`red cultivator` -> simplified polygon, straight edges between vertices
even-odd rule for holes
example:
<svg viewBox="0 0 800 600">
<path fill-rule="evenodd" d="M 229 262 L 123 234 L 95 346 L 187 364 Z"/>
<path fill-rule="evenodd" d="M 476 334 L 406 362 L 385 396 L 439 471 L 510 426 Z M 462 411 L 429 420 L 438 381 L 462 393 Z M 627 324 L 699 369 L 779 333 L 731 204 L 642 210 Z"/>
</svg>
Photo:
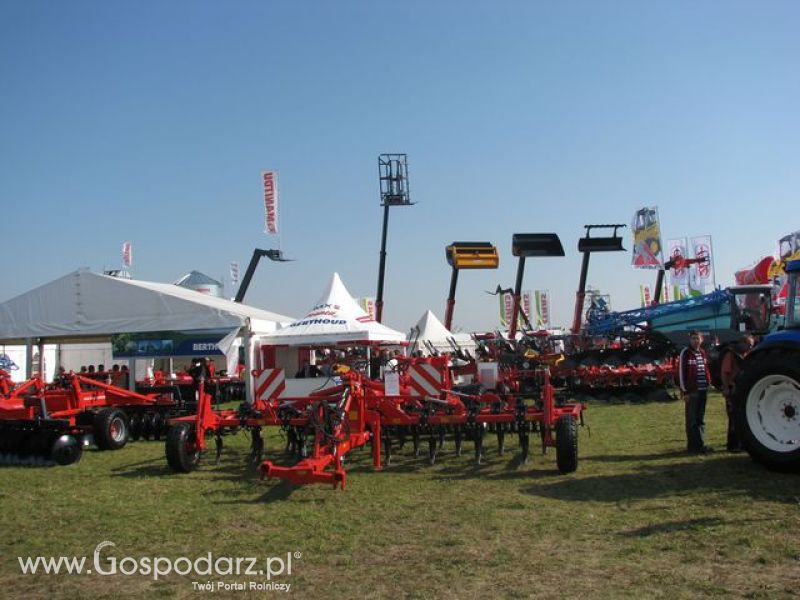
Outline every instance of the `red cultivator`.
<svg viewBox="0 0 800 600">
<path fill-rule="evenodd" d="M 126 444 L 134 426 L 141 430 L 145 424 L 149 435 L 157 436 L 166 425 L 167 418 L 175 414 L 176 406 L 171 399 L 157 395 L 143 395 L 74 374 L 64 376 L 58 384 L 46 386 L 39 378 L 34 378 L 14 388 L 7 373 L 0 370 L 0 462 L 8 464 L 70 464 L 80 459 L 85 437 L 91 435 L 98 447 L 103 450 L 119 449 Z"/>
<path fill-rule="evenodd" d="M 465 439 L 473 442 L 475 459 L 480 463 L 484 454 L 484 438 L 489 433 L 496 433 L 500 453 L 505 452 L 505 434 L 517 434 L 523 462 L 527 460 L 530 434 L 540 434 L 542 448 L 555 447 L 558 469 L 566 474 L 577 469 L 577 425 L 582 419 L 582 404 L 557 401 L 547 366 L 536 366 L 530 369 L 497 368 L 497 363 L 472 363 L 474 373 L 484 373 L 483 382 L 461 386 L 453 385 L 447 356 L 436 357 L 403 359 L 399 369 L 399 385 L 390 391 L 382 381 L 370 381 L 354 370 L 343 376 L 341 384 L 300 398 L 279 398 L 283 388 L 283 371 L 275 369 L 255 372 L 259 397 L 253 405 L 244 405 L 238 410 L 212 411 L 208 394 L 203 394 L 197 416 L 175 419 L 167 439 L 166 457 L 173 470 L 185 473 L 196 468 L 202 451 L 206 450 L 206 436 L 214 435 L 218 461 L 221 452 L 223 435 L 245 427 L 252 433 L 251 460 L 258 465 L 263 453 L 262 426 L 280 427 L 287 433 L 288 447 L 299 459 L 293 466 L 277 466 L 269 459 L 260 463 L 263 476 L 284 479 L 296 484 L 327 483 L 344 488 L 346 479 L 342 458 L 352 449 L 371 442 L 374 469 L 381 469 L 381 449 L 383 445 L 387 464 L 391 459 L 394 439 L 403 442 L 411 436 L 417 455 L 422 438 L 427 439 L 429 460 L 435 462 L 446 438 L 451 435 L 458 455 Z"/>
</svg>

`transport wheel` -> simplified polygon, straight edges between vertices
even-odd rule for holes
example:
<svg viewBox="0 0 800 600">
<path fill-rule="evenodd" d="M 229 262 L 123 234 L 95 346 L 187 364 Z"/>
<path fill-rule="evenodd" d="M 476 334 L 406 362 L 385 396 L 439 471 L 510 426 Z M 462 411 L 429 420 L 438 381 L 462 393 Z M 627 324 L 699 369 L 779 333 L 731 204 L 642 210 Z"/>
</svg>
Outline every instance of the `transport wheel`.
<svg viewBox="0 0 800 600">
<path fill-rule="evenodd" d="M 800 352 L 784 349 L 775 349 L 756 354 L 746 364 L 736 383 L 735 408 L 736 427 L 742 444 L 754 460 L 773 470 L 782 471 L 800 471 L 800 367 L 798 363 Z"/>
<path fill-rule="evenodd" d="M 129 438 L 130 432 L 130 423 L 129 419 L 123 410 L 111 407 L 106 407 L 97 412 L 94 418 L 94 424 L 93 431 L 97 447 L 102 450 L 115 450 L 120 449 L 125 446 Z"/>
<path fill-rule="evenodd" d="M 130 436 L 131 440 L 136 441 L 140 439 L 142 431 L 142 414 L 139 412 L 135 412 L 130 415 Z"/>
<path fill-rule="evenodd" d="M 186 422 L 180 422 L 169 429 L 166 440 L 165 449 L 167 461 L 170 467 L 174 472 L 181 473 L 187 473 L 196 469 L 199 463 L 200 455 L 195 442 L 195 433 L 193 424 Z"/>
<path fill-rule="evenodd" d="M 142 438 L 149 441 L 152 437 L 153 433 L 154 417 L 153 413 L 145 412 L 142 418 Z"/>
<path fill-rule="evenodd" d="M 578 459 L 578 445 L 577 422 L 574 416 L 570 415 L 566 415 L 559 418 L 556 424 L 556 457 L 558 469 L 561 473 L 569 473 L 573 472 L 577 469 Z"/>
<path fill-rule="evenodd" d="M 152 421 L 152 431 L 153 439 L 157 441 L 161 439 L 161 438 L 164 433 L 166 423 L 162 414 L 157 412 L 153 414 Z"/>
<path fill-rule="evenodd" d="M 78 462 L 82 456 L 83 448 L 82 440 L 70 435 L 65 435 L 60 436 L 55 440 L 51 449 L 50 458 L 59 465 L 67 465 Z"/>
</svg>

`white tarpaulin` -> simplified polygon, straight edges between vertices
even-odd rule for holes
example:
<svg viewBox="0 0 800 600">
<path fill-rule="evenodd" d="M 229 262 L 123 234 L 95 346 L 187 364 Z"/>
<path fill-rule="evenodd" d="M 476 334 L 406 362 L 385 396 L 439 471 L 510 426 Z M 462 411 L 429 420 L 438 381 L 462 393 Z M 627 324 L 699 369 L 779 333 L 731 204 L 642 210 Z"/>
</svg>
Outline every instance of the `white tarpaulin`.
<svg viewBox="0 0 800 600">
<path fill-rule="evenodd" d="M 107 336 L 120 333 L 177 330 L 233 329 L 243 326 L 249 321 L 252 332 L 263 333 L 274 331 L 280 324 L 291 322 L 292 318 L 169 284 L 117 278 L 93 273 L 87 270 L 78 270 L 0 304 L 0 340 L 32 338 L 55 338 L 97 336 Z"/>
<path fill-rule="evenodd" d="M 279 330 L 259 337 L 262 344 L 275 345 L 310 346 L 354 342 L 400 342 L 405 340 L 404 334 L 378 323 L 364 311 L 346 289 L 338 274 L 334 273 L 325 292 L 304 317 Z"/>
<path fill-rule="evenodd" d="M 409 335 L 408 339 L 412 342 L 417 339 L 417 348 L 425 354 L 429 354 L 428 347 L 424 342 L 428 342 L 437 350 L 441 352 L 450 352 L 454 351 L 448 339 L 453 337 L 460 348 L 472 351 L 475 349 L 475 344 L 471 337 L 467 334 L 453 334 L 439 321 L 432 311 L 427 310 L 418 322 L 416 326 Z M 417 336 L 417 330 L 420 332 Z"/>
</svg>

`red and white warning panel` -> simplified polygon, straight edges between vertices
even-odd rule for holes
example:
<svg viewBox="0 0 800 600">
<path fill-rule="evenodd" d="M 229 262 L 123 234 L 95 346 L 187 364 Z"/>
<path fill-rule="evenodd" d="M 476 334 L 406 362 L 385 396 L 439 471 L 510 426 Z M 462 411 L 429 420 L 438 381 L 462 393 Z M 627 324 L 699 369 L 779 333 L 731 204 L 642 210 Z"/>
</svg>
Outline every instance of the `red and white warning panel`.
<svg viewBox="0 0 800 600">
<path fill-rule="evenodd" d="M 411 395 L 416 396 L 431 396 L 438 397 L 443 387 L 443 373 L 432 364 L 424 363 L 417 363 L 409 366 L 408 373 L 410 380 L 408 384 L 411 390 Z"/>
<path fill-rule="evenodd" d="M 263 369 L 261 370 L 253 370 L 252 373 L 255 379 L 255 396 L 256 400 L 268 401 L 278 397 L 284 392 L 286 387 L 285 378 L 285 371 L 282 369 Z"/>
</svg>

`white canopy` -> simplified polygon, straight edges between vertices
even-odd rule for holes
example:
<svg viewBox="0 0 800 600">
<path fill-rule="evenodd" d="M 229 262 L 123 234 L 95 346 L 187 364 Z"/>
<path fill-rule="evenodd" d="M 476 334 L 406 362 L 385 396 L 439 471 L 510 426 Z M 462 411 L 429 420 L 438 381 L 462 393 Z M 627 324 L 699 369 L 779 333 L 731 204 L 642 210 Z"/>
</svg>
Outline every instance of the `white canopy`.
<svg viewBox="0 0 800 600">
<path fill-rule="evenodd" d="M 468 334 L 453 334 L 442 324 L 432 311 L 427 310 L 420 319 L 417 324 L 411 331 L 408 338 L 412 342 L 416 339 L 418 343 L 418 349 L 427 354 L 428 350 L 424 342 L 428 342 L 437 350 L 441 352 L 452 352 L 452 347 L 448 339 L 453 338 L 460 347 L 474 351 L 475 346 L 474 342 Z M 420 332 L 417 336 L 417 330 Z"/>
<path fill-rule="evenodd" d="M 277 331 L 261 336 L 261 344 L 270 345 L 313 346 L 352 342 L 400 342 L 405 340 L 404 334 L 387 327 L 375 321 L 360 307 L 344 286 L 338 274 L 334 273 L 325 292 L 304 317 Z"/>
<path fill-rule="evenodd" d="M 249 320 L 251 330 L 257 333 L 273 332 L 280 324 L 290 322 L 293 318 L 207 295 L 171 284 L 124 279 L 93 273 L 85 269 L 81 269 L 0 304 L 0 340 L 7 340 L 39 337 L 52 338 L 98 337 L 121 333 L 175 330 L 199 330 L 241 327 Z"/>
</svg>

